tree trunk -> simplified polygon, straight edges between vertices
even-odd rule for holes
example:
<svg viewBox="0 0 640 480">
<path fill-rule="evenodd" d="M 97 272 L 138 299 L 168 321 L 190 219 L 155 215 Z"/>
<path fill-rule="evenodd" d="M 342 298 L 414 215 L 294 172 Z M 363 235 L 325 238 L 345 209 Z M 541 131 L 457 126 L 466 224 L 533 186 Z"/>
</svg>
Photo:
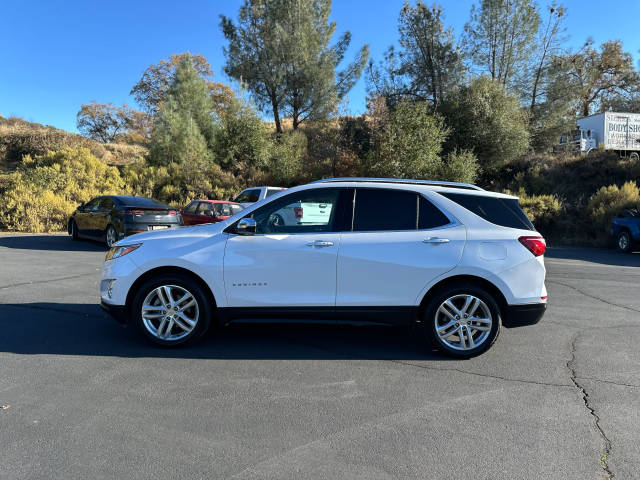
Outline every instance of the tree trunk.
<svg viewBox="0 0 640 480">
<path fill-rule="evenodd" d="M 276 125 L 276 132 L 279 134 L 283 132 L 280 120 L 278 109 L 278 105 L 276 100 L 272 95 L 271 100 L 273 113 L 275 125 Z"/>
</svg>

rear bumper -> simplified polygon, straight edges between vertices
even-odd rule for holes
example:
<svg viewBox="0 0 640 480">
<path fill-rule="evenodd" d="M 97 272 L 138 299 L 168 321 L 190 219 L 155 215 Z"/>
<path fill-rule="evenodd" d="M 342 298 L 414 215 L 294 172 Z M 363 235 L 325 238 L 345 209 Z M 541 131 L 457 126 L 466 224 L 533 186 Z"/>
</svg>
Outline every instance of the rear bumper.
<svg viewBox="0 0 640 480">
<path fill-rule="evenodd" d="M 120 305 L 114 305 L 101 301 L 100 305 L 102 309 L 106 311 L 110 316 L 118 322 L 124 324 L 129 322 L 129 317 L 128 312 L 126 306 Z"/>
<path fill-rule="evenodd" d="M 533 303 L 535 304 L 507 305 L 506 317 L 503 323 L 505 327 L 514 327 L 537 324 L 545 313 L 547 307 L 547 303 Z"/>
</svg>

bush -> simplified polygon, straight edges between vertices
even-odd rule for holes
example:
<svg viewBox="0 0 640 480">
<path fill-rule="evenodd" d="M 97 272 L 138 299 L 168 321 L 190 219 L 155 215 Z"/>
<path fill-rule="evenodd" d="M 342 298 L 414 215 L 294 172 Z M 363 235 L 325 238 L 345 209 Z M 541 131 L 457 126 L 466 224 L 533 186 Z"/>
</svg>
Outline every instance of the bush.
<svg viewBox="0 0 640 480">
<path fill-rule="evenodd" d="M 609 231 L 612 218 L 621 210 L 625 208 L 637 208 L 640 204 L 640 190 L 635 182 L 629 181 L 620 186 L 612 185 L 600 188 L 589 200 L 588 205 L 588 214 L 598 228 L 605 233 Z"/>
<path fill-rule="evenodd" d="M 494 168 L 518 158 L 526 152 L 529 146 L 528 115 L 521 107 L 518 98 L 510 94 L 496 82 L 487 77 L 478 77 L 471 82 L 469 86 L 461 87 L 446 98 L 441 109 L 448 125 L 453 131 L 447 142 L 446 149 L 450 151 L 456 148 L 473 151 L 485 173 L 492 173 Z"/>
<path fill-rule="evenodd" d="M 475 183 L 479 171 L 477 159 L 473 153 L 467 150 L 459 151 L 456 150 L 447 154 L 443 161 L 437 178 L 446 181 L 452 181 L 468 183 Z"/>
<path fill-rule="evenodd" d="M 543 234 L 549 233 L 563 207 L 562 203 L 555 195 L 527 195 L 523 188 L 518 192 L 519 202 L 521 207 L 535 226 L 537 230 Z"/>
<path fill-rule="evenodd" d="M 7 229 L 28 232 L 46 232 L 66 229 L 67 220 L 78 204 L 83 203 L 98 195 L 122 193 L 123 184 L 117 168 L 108 166 L 96 158 L 85 148 L 68 148 L 57 152 L 51 152 L 33 159 L 29 156 L 25 157 L 16 172 L 10 175 L 3 185 L 1 193 L 4 201 L 0 205 L 0 216 L 1 226 Z"/>
</svg>

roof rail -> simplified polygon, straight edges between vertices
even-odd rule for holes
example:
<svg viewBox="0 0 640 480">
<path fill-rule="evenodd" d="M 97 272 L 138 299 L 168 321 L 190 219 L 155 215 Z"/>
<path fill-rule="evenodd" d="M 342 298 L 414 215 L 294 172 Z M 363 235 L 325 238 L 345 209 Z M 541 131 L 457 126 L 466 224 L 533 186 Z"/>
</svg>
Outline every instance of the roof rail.
<svg viewBox="0 0 640 480">
<path fill-rule="evenodd" d="M 388 178 L 350 177 L 338 177 L 318 180 L 310 183 L 352 182 L 362 182 L 383 183 L 410 184 L 436 186 L 484 191 L 484 189 L 475 185 L 467 183 L 429 180 L 406 179 Z"/>
</svg>

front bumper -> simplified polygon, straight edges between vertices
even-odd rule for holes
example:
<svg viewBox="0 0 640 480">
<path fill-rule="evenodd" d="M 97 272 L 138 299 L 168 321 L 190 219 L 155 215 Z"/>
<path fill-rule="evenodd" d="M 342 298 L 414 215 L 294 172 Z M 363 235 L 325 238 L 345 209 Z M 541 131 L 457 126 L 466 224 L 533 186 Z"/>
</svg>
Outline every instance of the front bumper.
<svg viewBox="0 0 640 480">
<path fill-rule="evenodd" d="M 123 305 L 114 305 L 101 301 L 100 305 L 102 309 L 106 311 L 110 316 L 120 323 L 125 324 L 129 322 L 129 316 L 128 309 Z"/>
<path fill-rule="evenodd" d="M 503 321 L 504 326 L 508 328 L 535 324 L 539 322 L 545 312 L 548 304 L 546 303 L 523 304 L 517 305 L 507 305 L 506 317 Z"/>
</svg>

